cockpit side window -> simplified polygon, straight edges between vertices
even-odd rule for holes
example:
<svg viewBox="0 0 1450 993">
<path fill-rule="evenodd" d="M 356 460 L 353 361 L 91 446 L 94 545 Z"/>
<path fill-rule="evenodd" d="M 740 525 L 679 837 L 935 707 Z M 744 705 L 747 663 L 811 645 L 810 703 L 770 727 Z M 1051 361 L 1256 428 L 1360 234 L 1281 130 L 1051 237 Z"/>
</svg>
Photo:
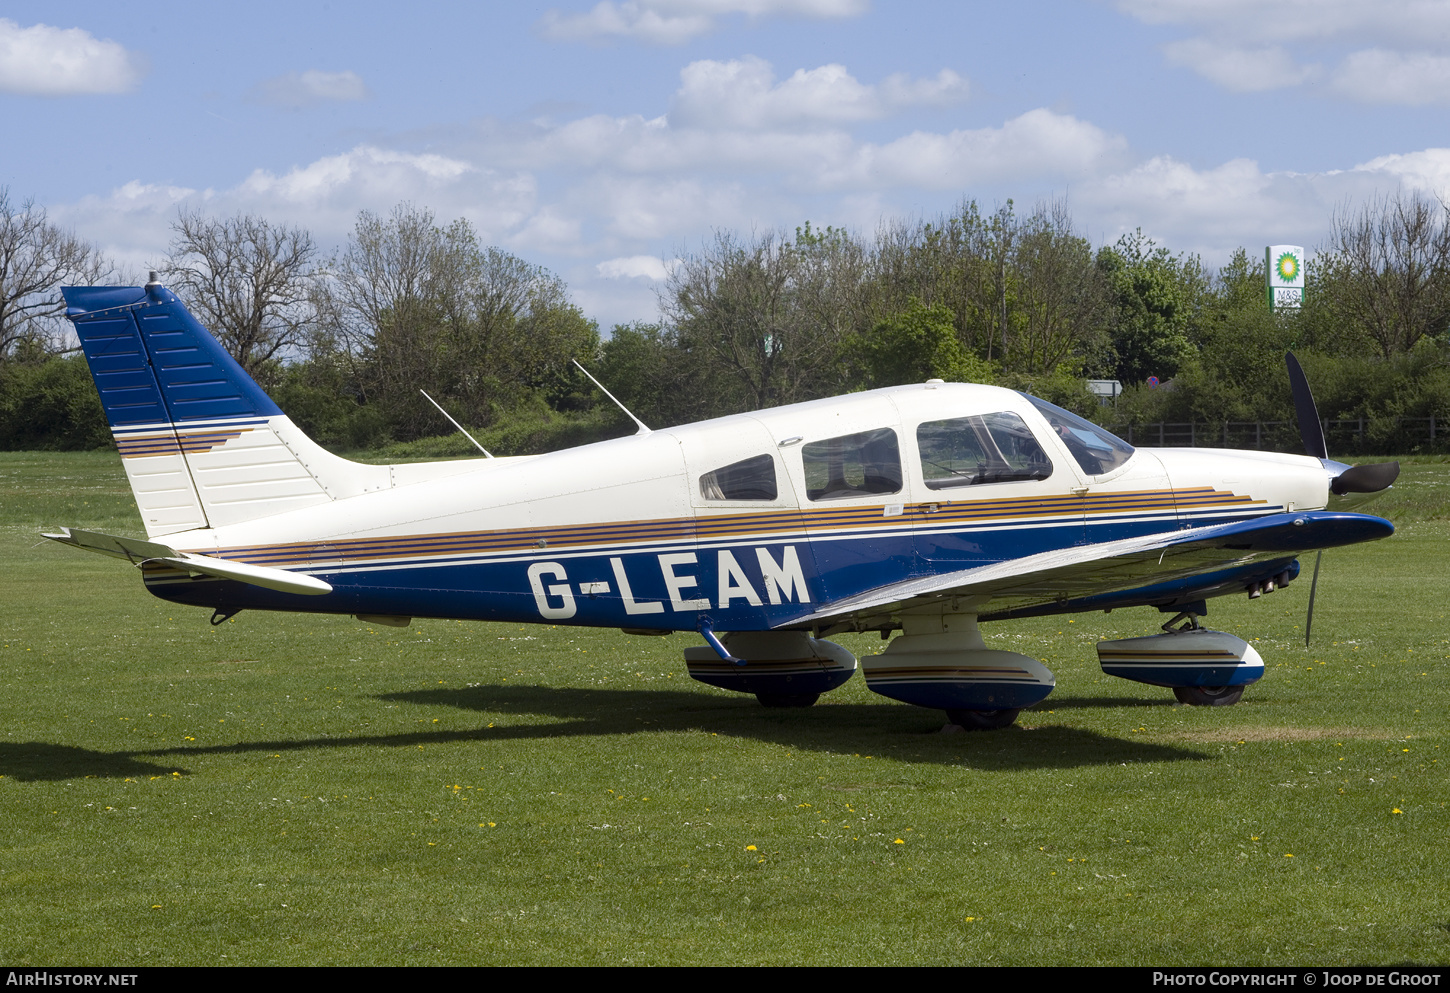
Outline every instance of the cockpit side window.
<svg viewBox="0 0 1450 993">
<path fill-rule="evenodd" d="M 775 460 L 771 455 L 761 455 L 730 464 L 701 476 L 699 482 L 701 496 L 707 500 L 746 500 L 771 501 L 777 498 L 777 486 Z"/>
<path fill-rule="evenodd" d="M 834 499 L 865 495 L 898 493 L 902 487 L 902 473 L 896 431 L 884 428 L 806 444 L 802 451 L 808 498 L 813 501 Z"/>
<path fill-rule="evenodd" d="M 1085 474 L 1094 476 L 1108 473 L 1127 462 L 1134 452 L 1134 448 L 1105 429 L 1053 404 L 1027 394 L 1022 394 L 1044 417 L 1078 463 Z"/>
<path fill-rule="evenodd" d="M 917 440 L 924 480 L 927 487 L 934 490 L 969 485 L 1013 481 L 1046 479 L 1053 473 L 1052 463 L 1022 418 L 1012 412 L 998 412 L 924 423 L 917 428 Z"/>
</svg>

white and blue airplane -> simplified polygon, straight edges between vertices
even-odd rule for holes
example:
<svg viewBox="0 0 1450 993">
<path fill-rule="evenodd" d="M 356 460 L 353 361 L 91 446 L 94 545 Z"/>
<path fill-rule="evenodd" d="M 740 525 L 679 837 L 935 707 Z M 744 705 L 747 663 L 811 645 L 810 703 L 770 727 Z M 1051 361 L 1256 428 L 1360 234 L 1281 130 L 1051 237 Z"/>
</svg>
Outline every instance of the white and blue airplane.
<svg viewBox="0 0 1450 993">
<path fill-rule="evenodd" d="M 1100 644 L 1100 664 L 1108 674 L 1171 688 L 1182 703 L 1231 704 L 1265 671 L 1261 656 L 1242 639 L 1198 625 L 1211 596 L 1268 593 L 1297 577 L 1302 553 L 1389 536 L 1390 522 L 1344 509 L 1392 483 L 1398 464 L 1352 467 L 1328 460 L 1308 386 L 1291 356 L 1290 371 L 1310 456 L 1199 449 L 1135 449 L 1100 427 L 1039 399 L 1003 388 L 931 381 L 742 414 L 541 455 L 393 465 L 361 465 L 331 454 L 304 435 L 155 276 L 145 287 L 72 287 L 63 291 L 146 529 L 146 541 L 67 528 L 47 538 L 130 560 L 156 597 L 213 609 L 213 624 L 246 609 L 332 613 L 399 627 L 415 616 L 607 627 L 638 634 L 696 631 L 705 643 L 683 653 L 693 678 L 756 696 L 765 706 L 806 706 L 852 677 L 859 661 L 828 635 L 848 631 L 902 632 L 881 653 L 859 659 L 870 690 L 946 713 L 967 728 L 1003 727 L 1054 689 L 1054 675 L 1035 658 L 985 647 L 978 621 L 1149 605 L 1176 616 L 1156 635 Z"/>
</svg>

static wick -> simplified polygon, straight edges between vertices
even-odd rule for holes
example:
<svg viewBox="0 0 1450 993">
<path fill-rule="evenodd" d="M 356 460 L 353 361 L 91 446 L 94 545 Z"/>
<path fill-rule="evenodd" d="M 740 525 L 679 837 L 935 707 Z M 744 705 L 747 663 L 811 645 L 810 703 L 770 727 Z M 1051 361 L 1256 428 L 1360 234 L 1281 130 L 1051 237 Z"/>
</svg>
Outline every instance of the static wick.
<svg viewBox="0 0 1450 993">
<path fill-rule="evenodd" d="M 420 393 L 462 433 L 488 458 L 494 458 L 471 434 L 425 391 L 420 389 Z"/>
</svg>

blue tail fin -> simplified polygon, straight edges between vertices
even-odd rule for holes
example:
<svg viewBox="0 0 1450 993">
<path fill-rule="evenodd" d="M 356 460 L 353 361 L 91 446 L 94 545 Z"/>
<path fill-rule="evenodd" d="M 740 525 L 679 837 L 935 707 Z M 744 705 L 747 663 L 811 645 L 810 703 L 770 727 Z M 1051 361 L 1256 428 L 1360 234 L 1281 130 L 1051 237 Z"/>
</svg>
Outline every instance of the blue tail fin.
<svg viewBox="0 0 1450 993">
<path fill-rule="evenodd" d="M 234 421 L 240 418 L 266 418 L 281 415 L 280 409 L 205 328 L 192 317 L 174 293 L 154 282 L 143 288 L 69 287 L 63 289 L 67 307 L 99 390 L 102 404 L 113 432 L 214 420 Z"/>
<path fill-rule="evenodd" d="M 144 287 L 66 287 L 67 316 L 74 324 L 150 538 L 205 527 L 223 527 L 389 487 L 394 483 L 388 466 L 364 466 L 333 456 L 305 436 L 171 292 L 155 281 Z"/>
</svg>

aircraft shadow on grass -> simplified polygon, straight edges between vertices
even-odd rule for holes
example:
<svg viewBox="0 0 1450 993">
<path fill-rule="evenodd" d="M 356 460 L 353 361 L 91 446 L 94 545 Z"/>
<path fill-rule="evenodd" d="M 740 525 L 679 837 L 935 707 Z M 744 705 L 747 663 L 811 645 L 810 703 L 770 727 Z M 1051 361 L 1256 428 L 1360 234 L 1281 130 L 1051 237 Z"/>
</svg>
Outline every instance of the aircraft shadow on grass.
<svg viewBox="0 0 1450 993">
<path fill-rule="evenodd" d="M 148 759 L 194 762 L 208 755 L 413 747 L 468 742 L 524 742 L 568 738 L 604 738 L 643 733 L 676 732 L 713 733 L 723 738 L 748 738 L 806 751 L 875 755 L 909 762 L 944 765 L 970 764 L 976 770 L 1014 770 L 1208 760 L 1215 757 L 1181 746 L 1120 738 L 1085 729 L 1035 725 L 1047 708 L 1024 712 L 1021 726 L 985 733 L 940 735 L 916 709 L 853 704 L 826 704 L 807 710 L 769 710 L 747 702 L 686 692 L 492 685 L 453 690 L 423 690 L 383 695 L 380 700 L 431 707 L 446 706 L 500 716 L 549 716 L 558 721 L 390 734 L 325 736 L 112 752 L 42 742 L 0 743 L 0 775 L 23 781 L 52 781 L 90 777 L 115 778 L 196 773 L 192 767 L 153 765 Z M 1081 706 L 1136 705 L 1146 701 L 1079 701 L 1055 699 L 1052 710 Z"/>
<path fill-rule="evenodd" d="M 125 752 L 103 752 L 75 746 L 39 741 L 24 742 L 0 742 L 0 776 L 22 781 L 55 781 L 90 778 L 139 779 L 185 772 L 180 766 L 151 764 L 136 757 L 139 753 Z"/>
</svg>

